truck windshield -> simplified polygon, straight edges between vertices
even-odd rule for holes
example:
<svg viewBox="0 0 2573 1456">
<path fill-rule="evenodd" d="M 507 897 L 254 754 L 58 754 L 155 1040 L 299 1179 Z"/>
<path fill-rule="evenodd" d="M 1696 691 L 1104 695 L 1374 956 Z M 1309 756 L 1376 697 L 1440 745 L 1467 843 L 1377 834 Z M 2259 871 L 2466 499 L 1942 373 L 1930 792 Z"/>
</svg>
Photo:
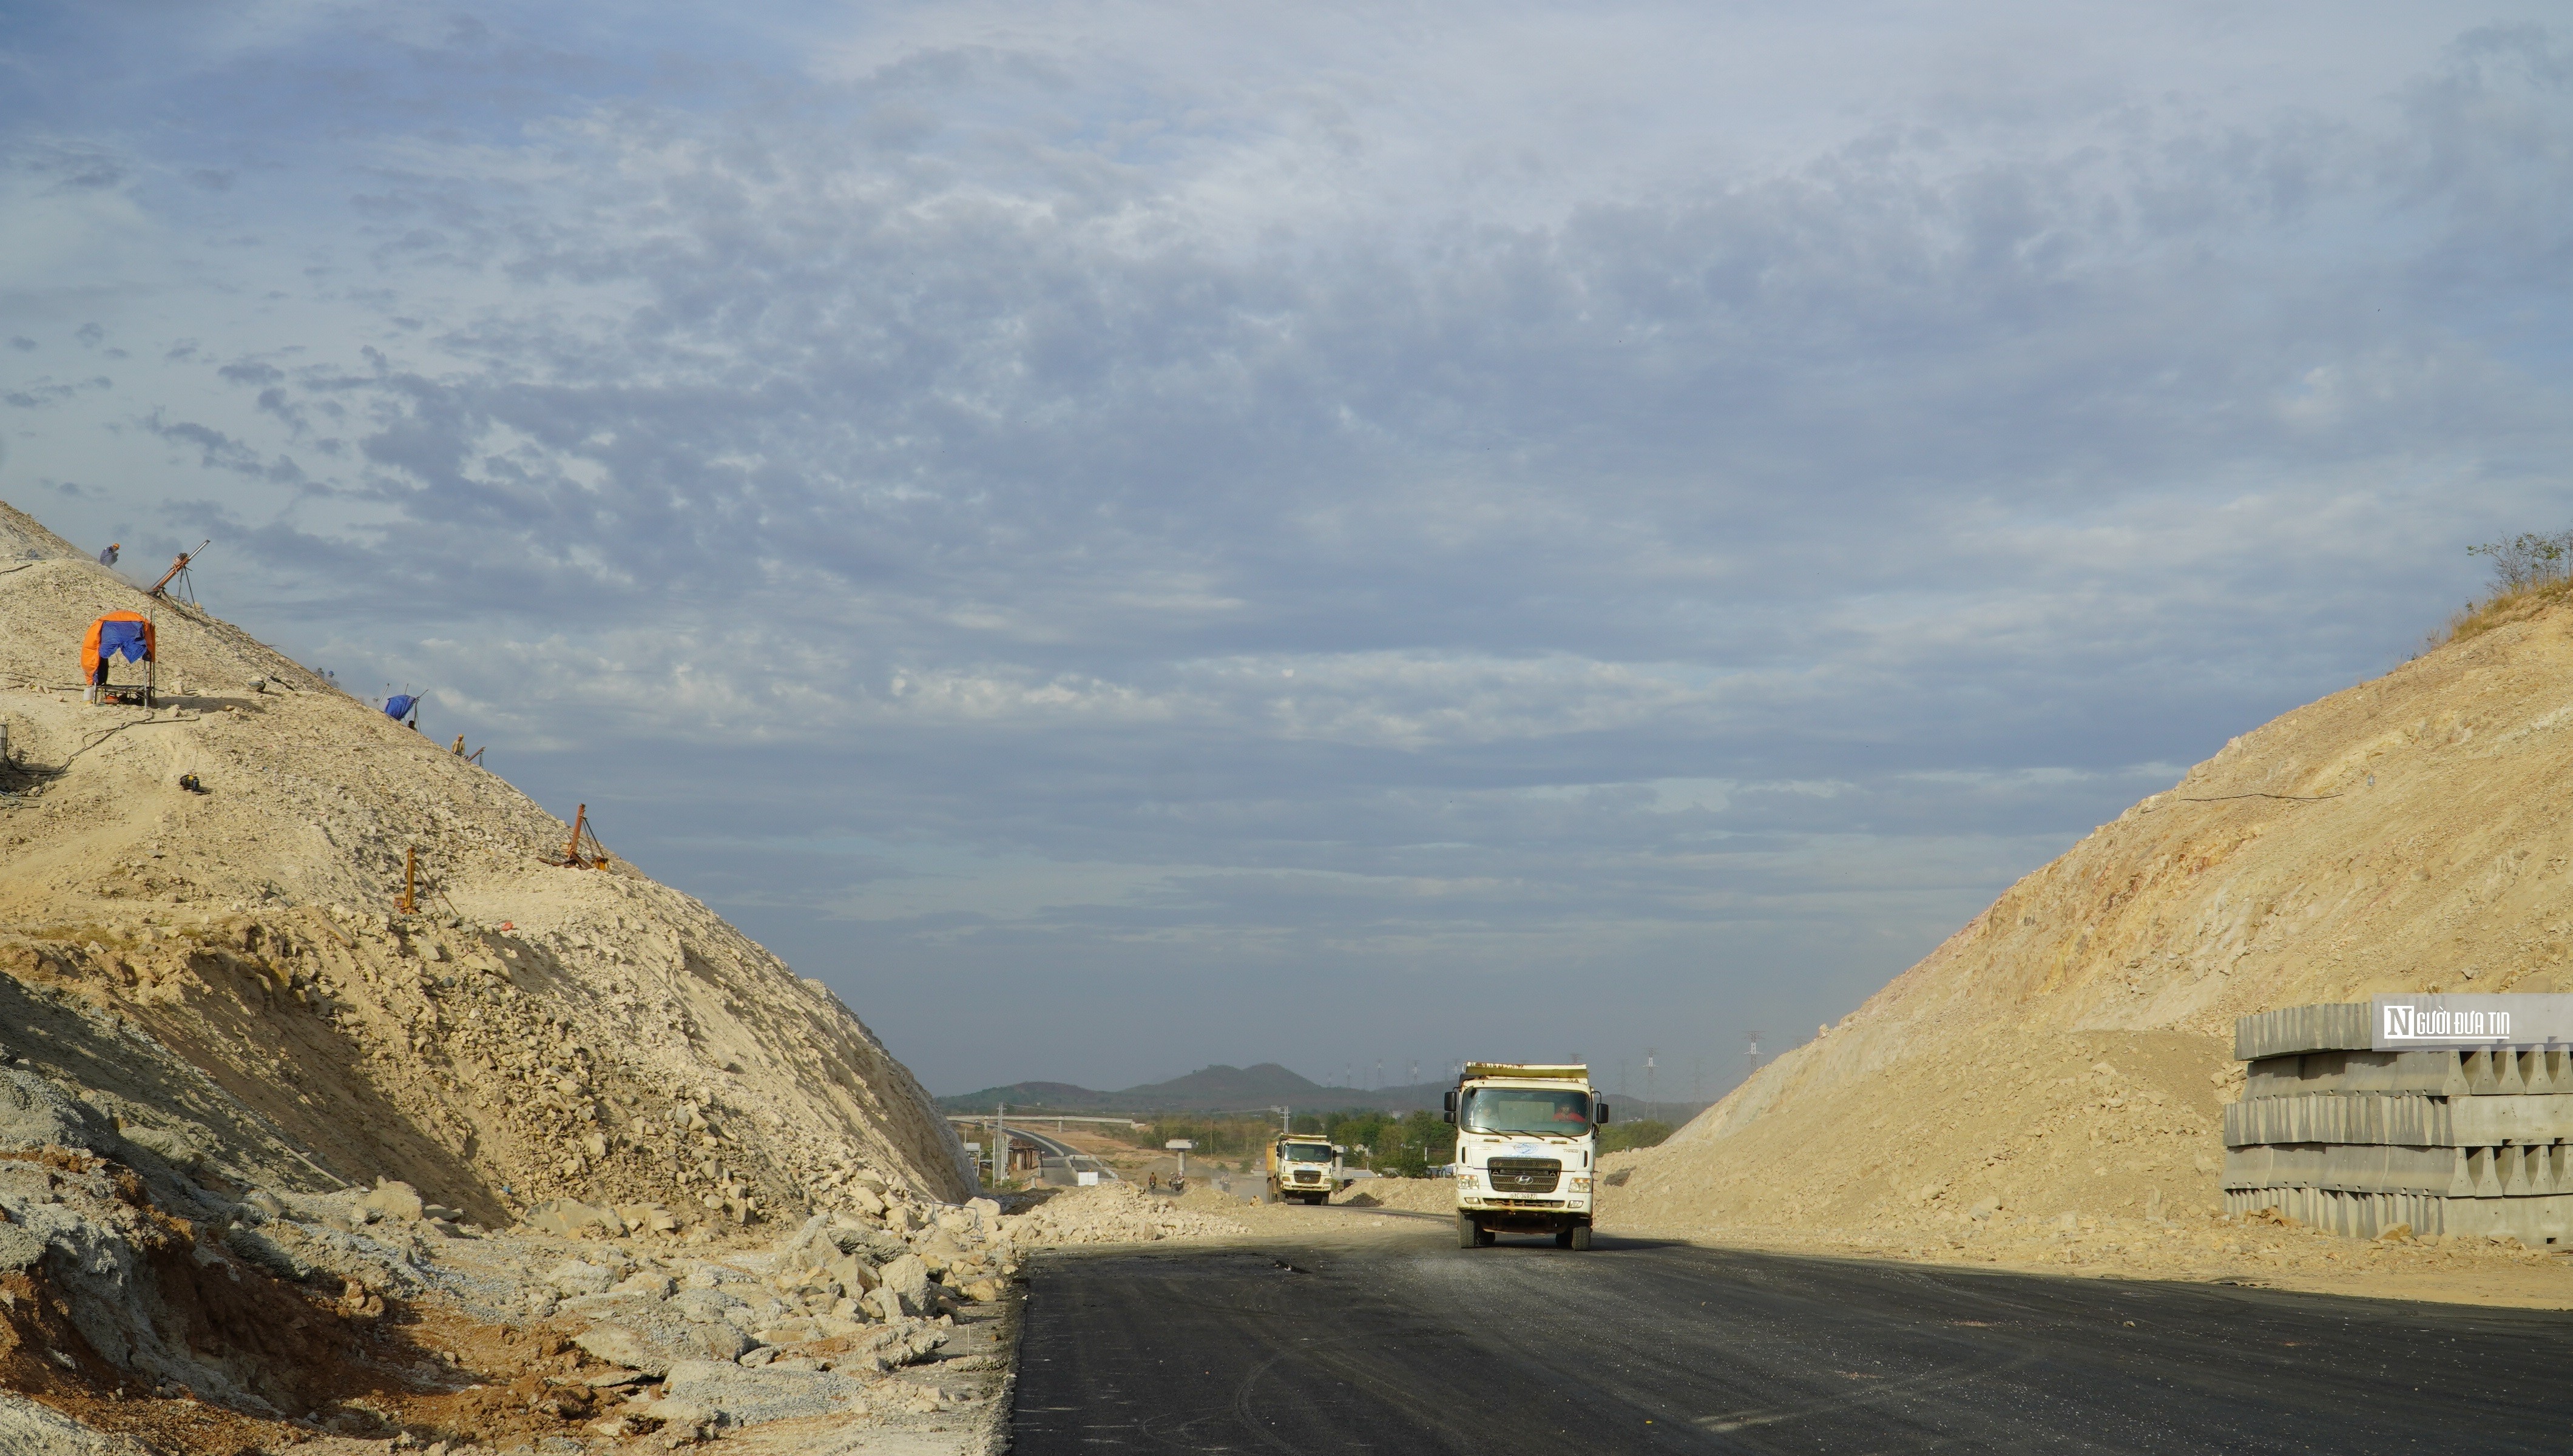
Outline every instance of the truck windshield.
<svg viewBox="0 0 2573 1456">
<path fill-rule="evenodd" d="M 1526 1089 L 1484 1088 L 1466 1093 L 1459 1118 L 1468 1130 L 1491 1133 L 1525 1133 L 1582 1137 L 1589 1132 L 1590 1095 L 1585 1092 Z"/>
<path fill-rule="evenodd" d="M 1286 1160 L 1304 1162 L 1328 1162 L 1331 1158 L 1331 1149 L 1326 1145 L 1288 1143 L 1284 1146 L 1284 1155 Z"/>
</svg>

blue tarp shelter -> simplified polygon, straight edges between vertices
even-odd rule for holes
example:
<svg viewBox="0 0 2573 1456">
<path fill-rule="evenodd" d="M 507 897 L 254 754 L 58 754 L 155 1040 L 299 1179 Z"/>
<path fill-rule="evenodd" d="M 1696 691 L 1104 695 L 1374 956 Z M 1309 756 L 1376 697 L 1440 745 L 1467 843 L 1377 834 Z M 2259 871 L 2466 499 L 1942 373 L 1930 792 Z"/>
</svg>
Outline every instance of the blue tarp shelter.
<svg viewBox="0 0 2573 1456">
<path fill-rule="evenodd" d="M 88 632 L 82 650 L 82 669 L 85 680 L 92 683 L 104 683 L 109 662 L 120 656 L 131 662 L 150 662 L 155 660 L 155 636 L 152 623 L 141 615 L 131 612 L 114 612 L 95 620 Z"/>
</svg>

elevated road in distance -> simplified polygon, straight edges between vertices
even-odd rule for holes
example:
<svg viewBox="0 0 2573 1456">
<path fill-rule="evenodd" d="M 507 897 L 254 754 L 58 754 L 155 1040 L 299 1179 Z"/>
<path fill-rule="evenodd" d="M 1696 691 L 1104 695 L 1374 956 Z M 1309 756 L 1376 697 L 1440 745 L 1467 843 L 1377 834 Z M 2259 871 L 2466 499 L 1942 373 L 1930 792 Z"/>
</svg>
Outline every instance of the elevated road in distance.
<svg viewBox="0 0 2573 1456">
<path fill-rule="evenodd" d="M 1049 1164 L 1060 1161 L 1065 1171 L 1074 1172 L 1086 1170 L 1099 1172 L 1104 1180 L 1122 1180 L 1122 1176 L 1101 1159 L 1053 1136 L 1024 1129 L 1014 1124 L 1008 1127 L 1008 1134 L 1013 1140 L 1031 1143 L 1038 1147 L 1042 1159 Z M 984 1135 L 992 1135 L 987 1128 Z"/>
<path fill-rule="evenodd" d="M 1459 1453 L 1492 1456 L 1609 1452 L 1986 1453 L 2568 1452 L 2573 1441 L 2573 1314 L 2363 1300 L 2222 1286 L 2082 1279 L 1763 1254 L 1607 1237 L 1586 1254 L 1507 1236 L 1496 1248 L 1457 1250 L 1447 1219 L 1416 1215 L 1391 1231 L 1349 1209 L 1311 1208 L 1312 1233 L 1251 1243 L 1049 1252 L 1034 1260 L 1013 1419 L 1015 1456 L 1141 1452 Z"/>
<path fill-rule="evenodd" d="M 1007 1135 L 1015 1141 L 1029 1142 L 1039 1147 L 1046 1157 L 1070 1157 L 1079 1153 L 1077 1149 L 1056 1137 L 1032 1131 L 1016 1124 L 1008 1124 Z M 982 1131 L 987 1140 L 992 1134 L 988 1127 Z"/>
</svg>

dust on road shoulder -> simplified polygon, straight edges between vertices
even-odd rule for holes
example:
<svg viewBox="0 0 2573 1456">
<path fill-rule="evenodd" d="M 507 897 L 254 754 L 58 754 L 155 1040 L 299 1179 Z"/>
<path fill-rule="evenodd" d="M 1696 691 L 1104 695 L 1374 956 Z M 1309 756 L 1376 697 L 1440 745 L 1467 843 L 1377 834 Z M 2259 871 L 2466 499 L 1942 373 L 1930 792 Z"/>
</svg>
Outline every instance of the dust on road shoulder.
<svg viewBox="0 0 2573 1456">
<path fill-rule="evenodd" d="M 2102 1278 L 2204 1283 L 2376 1298 L 2538 1309 L 2573 1309 L 2573 1255 L 2480 1237 L 2353 1239 L 2266 1214 L 2225 1215 L 2209 1211 L 2177 1211 L 2158 1217 L 2024 1214 L 2000 1210 L 1938 1224 L 1802 1228 L 1623 1218 L 1611 1192 L 1600 1211 L 1602 1237 L 1669 1239 L 1710 1247 Z M 1418 1232 L 1453 1215 L 1453 1188 L 1445 1179 L 1365 1180 L 1324 1208 L 1245 1203 L 1208 1190 L 1193 1189 L 1182 1205 L 1221 1212 L 1250 1237 Z"/>
</svg>

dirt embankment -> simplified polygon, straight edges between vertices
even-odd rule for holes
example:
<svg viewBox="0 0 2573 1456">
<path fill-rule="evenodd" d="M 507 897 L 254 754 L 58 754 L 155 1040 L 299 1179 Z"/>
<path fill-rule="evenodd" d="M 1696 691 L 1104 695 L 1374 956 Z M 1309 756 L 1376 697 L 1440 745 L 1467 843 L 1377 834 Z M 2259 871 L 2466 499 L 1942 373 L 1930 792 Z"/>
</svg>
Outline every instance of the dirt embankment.
<svg viewBox="0 0 2573 1456">
<path fill-rule="evenodd" d="M 975 1187 L 961 1144 L 912 1078 L 847 1008 L 690 898 L 623 867 L 564 868 L 565 826 L 494 775 L 427 741 L 218 619 L 145 594 L 18 512 L 0 505 L 0 1159 L 57 1158 L 97 1207 L 48 1234 L 40 1227 L 65 1190 L 0 1180 L 0 1271 L 32 1281 L 108 1256 L 147 1290 L 256 1217 L 242 1200 L 359 1196 L 388 1179 L 416 1188 L 436 1227 L 501 1229 L 548 1199 L 618 1210 L 626 1234 L 680 1240 L 769 1238 L 820 1210 L 852 1217 L 886 1200 L 955 1205 Z M 160 698 L 153 708 L 84 703 L 76 654 L 90 621 L 112 610 L 145 610 L 156 622 Z M 179 1358 L 196 1398 L 274 1413 L 304 1400 L 284 1350 L 233 1388 L 208 1390 L 202 1360 Z M 53 1370 L 93 1393 L 152 1390 L 147 1348 L 88 1331 L 100 1370 Z M 288 1330 L 309 1298 L 296 1274 L 280 1308 L 241 1317 Z M 0 1361 L 0 1384 L 50 1399 L 38 1370 Z M 154 1190 L 115 1215 L 119 1175 L 143 1176 Z M 165 1313 L 190 1303 L 184 1280 L 142 1300 Z M 407 851 L 422 872 L 416 909 L 402 909 Z"/>
<path fill-rule="evenodd" d="M 2051 1237 L 2123 1218 L 2155 1227 L 2217 1208 L 2221 1104 L 2239 1092 L 2229 1036 L 2236 1016 L 2278 1007 L 2426 990 L 2535 992 L 2573 988 L 2564 902 L 2573 865 L 2573 823 L 2561 811 L 2562 785 L 2573 780 L 2573 607 L 2544 607 L 2254 729 L 2029 877 L 1842 1022 L 1779 1059 L 1660 1147 L 1602 1161 L 1626 1177 L 1604 1216 L 1635 1226 L 1917 1249 L 1970 1229 L 2016 1228 Z M 2162 1267 L 2148 1247 L 2127 1250 L 2133 1268 Z"/>
<path fill-rule="evenodd" d="M 360 1182 L 391 1175 L 487 1220 L 552 1195 L 648 1200 L 724 1215 L 800 1209 L 860 1172 L 950 1200 L 972 1189 L 961 1146 L 906 1071 L 845 1008 L 688 897 L 617 865 L 605 871 L 559 867 L 569 830 L 506 783 L 332 688 L 230 626 L 169 602 L 155 604 L 163 704 L 155 710 L 83 704 L 75 658 L 87 623 L 105 611 L 146 607 L 142 592 L 1 506 L 0 640 L 0 708 L 14 760 L 0 828 L 0 966 L 22 994 L 57 994 L 119 1019 L 159 1051 L 148 1060 L 194 1068 L 309 1160 L 297 1176 Z M 117 1058 L 51 1069 L 150 1107 L 162 1098 L 120 1087 Z M 428 886 L 416 915 L 399 911 L 407 852 L 417 852 Z M 228 1127 L 205 1126 L 208 1155 L 245 1155 Z"/>
</svg>

